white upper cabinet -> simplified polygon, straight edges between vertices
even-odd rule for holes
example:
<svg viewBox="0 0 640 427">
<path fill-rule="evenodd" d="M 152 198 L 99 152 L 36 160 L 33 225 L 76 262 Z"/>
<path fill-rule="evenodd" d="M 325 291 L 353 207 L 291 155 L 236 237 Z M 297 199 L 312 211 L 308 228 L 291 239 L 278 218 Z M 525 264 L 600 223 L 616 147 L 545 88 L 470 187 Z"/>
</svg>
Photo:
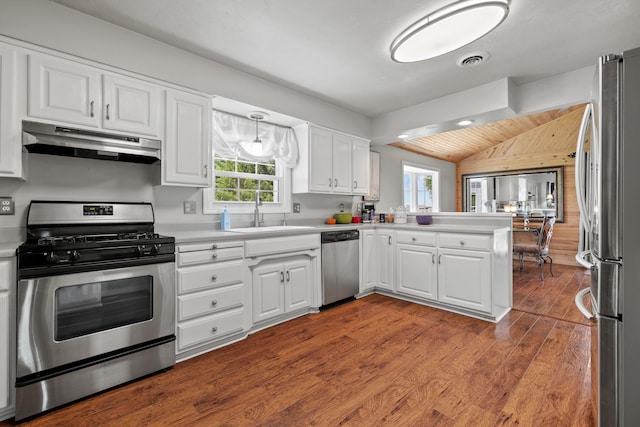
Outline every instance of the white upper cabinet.
<svg viewBox="0 0 640 427">
<path fill-rule="evenodd" d="M 207 97 L 179 91 L 166 89 L 166 125 L 162 163 L 162 184 L 201 187 L 206 187 L 210 186 L 211 144 L 211 99 Z"/>
<path fill-rule="evenodd" d="M 328 130 L 316 128 L 310 128 L 309 135 L 308 145 L 305 147 L 308 151 L 308 160 L 300 158 L 300 164 L 296 169 L 303 167 L 303 161 L 308 169 L 308 187 L 310 191 L 325 192 L 332 192 L 333 184 L 332 163 L 333 159 L 332 144 L 332 133 Z M 303 182 L 297 182 L 298 180 L 294 179 L 293 188 L 296 193 L 295 188 L 299 186 L 303 187 Z"/>
<path fill-rule="evenodd" d="M 69 61 L 38 55 L 28 55 L 28 117 L 39 118 L 94 127 L 100 127 L 102 106 L 101 73 L 99 69 L 86 66 Z"/>
<path fill-rule="evenodd" d="M 99 69 L 70 61 L 43 55 L 28 55 L 28 116 L 73 125 L 80 125 L 156 137 L 160 137 L 162 107 L 161 87 L 151 83 L 125 76 L 106 73 Z"/>
<path fill-rule="evenodd" d="M 367 195 L 369 192 L 369 168 L 370 164 L 369 155 L 369 143 L 366 141 L 353 139 L 351 143 L 352 149 L 351 158 L 352 156 L 352 184 L 353 188 L 352 193 L 358 195 Z"/>
<path fill-rule="evenodd" d="M 22 150 L 21 139 L 21 131 L 17 114 L 18 107 L 17 106 L 17 51 L 8 45 L 0 45 L 0 177 L 22 177 L 22 165 L 21 154 Z"/>
<path fill-rule="evenodd" d="M 153 136 L 160 136 L 161 102 L 161 87 L 138 80 L 114 75 L 105 75 L 103 79 L 103 127 L 106 129 L 122 131 Z"/>
<path fill-rule="evenodd" d="M 298 166 L 293 169 L 293 177 L 292 192 L 297 193 L 366 194 L 368 190 L 368 161 L 369 142 L 346 134 L 311 125 L 305 124 L 294 127 L 299 144 L 300 158 Z"/>
</svg>

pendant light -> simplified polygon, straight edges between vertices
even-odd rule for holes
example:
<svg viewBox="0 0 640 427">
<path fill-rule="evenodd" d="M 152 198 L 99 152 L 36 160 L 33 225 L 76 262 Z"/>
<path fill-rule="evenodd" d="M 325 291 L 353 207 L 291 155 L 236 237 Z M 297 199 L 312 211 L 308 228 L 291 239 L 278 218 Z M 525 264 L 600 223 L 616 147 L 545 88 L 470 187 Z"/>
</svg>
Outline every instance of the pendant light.
<svg viewBox="0 0 640 427">
<path fill-rule="evenodd" d="M 247 117 L 255 121 L 256 127 L 256 137 L 253 141 L 251 145 L 251 150 L 252 154 L 257 155 L 262 155 L 262 141 L 259 137 L 259 130 L 258 125 L 260 121 L 266 120 L 269 116 L 269 114 L 265 112 L 256 111 L 254 112 L 247 113 Z"/>
<path fill-rule="evenodd" d="M 460 0 L 436 10 L 417 21 L 408 27 L 395 38 L 390 47 L 390 51 L 392 60 L 403 63 L 420 61 L 440 56 L 465 46 L 482 37 L 494 29 L 504 21 L 508 15 L 510 0 Z"/>
</svg>

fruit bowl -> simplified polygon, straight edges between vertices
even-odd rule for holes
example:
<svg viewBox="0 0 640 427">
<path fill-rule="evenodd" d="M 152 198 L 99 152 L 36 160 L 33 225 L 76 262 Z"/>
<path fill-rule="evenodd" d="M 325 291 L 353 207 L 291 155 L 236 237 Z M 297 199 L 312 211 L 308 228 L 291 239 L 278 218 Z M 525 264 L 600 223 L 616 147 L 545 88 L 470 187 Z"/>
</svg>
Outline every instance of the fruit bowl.
<svg viewBox="0 0 640 427">
<path fill-rule="evenodd" d="M 351 223 L 352 219 L 352 214 L 350 213 L 338 213 L 333 216 L 338 224 L 347 224 Z"/>
<path fill-rule="evenodd" d="M 418 224 L 423 225 L 430 225 L 432 222 L 432 216 L 430 215 L 416 215 L 416 220 Z"/>
</svg>

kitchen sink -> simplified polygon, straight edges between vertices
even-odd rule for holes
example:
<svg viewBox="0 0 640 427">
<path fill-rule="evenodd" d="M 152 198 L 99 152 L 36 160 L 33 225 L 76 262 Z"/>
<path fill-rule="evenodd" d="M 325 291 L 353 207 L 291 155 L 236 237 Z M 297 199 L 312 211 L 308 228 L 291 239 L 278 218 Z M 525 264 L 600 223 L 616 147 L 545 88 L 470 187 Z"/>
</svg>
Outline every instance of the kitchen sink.
<svg viewBox="0 0 640 427">
<path fill-rule="evenodd" d="M 282 226 L 273 226 L 255 227 L 233 228 L 226 230 L 230 232 L 245 233 L 257 233 L 266 232 L 287 231 L 294 230 L 311 229 L 315 227 L 309 226 L 292 226 L 284 225 Z"/>
</svg>

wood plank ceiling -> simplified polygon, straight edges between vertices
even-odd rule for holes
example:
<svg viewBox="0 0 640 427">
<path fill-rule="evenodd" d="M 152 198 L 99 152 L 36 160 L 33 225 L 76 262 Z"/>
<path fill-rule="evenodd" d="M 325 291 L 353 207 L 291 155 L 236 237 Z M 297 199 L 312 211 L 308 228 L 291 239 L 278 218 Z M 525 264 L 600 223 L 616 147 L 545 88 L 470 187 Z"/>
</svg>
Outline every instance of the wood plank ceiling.
<svg viewBox="0 0 640 427">
<path fill-rule="evenodd" d="M 392 143 L 391 145 L 405 150 L 435 158 L 456 163 L 470 156 L 511 139 L 578 109 L 584 108 L 584 103 L 564 109 L 558 109 L 515 118 L 485 124 L 423 137 Z"/>
</svg>

